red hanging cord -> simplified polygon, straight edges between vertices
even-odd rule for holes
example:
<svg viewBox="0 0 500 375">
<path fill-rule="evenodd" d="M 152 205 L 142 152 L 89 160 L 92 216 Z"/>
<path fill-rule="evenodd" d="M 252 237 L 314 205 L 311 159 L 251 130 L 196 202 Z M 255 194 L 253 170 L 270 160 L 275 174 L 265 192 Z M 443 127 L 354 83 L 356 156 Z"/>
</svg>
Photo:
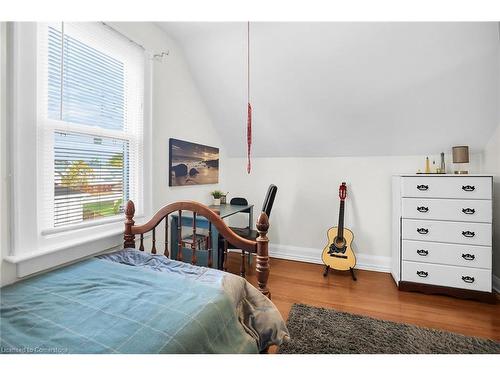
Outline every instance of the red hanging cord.
<svg viewBox="0 0 500 375">
<path fill-rule="evenodd" d="M 248 109 L 247 124 L 247 173 L 250 174 L 251 170 L 251 154 L 252 132 L 252 108 L 250 102 L 250 25 L 248 20 L 247 27 L 247 85 Z"/>
</svg>

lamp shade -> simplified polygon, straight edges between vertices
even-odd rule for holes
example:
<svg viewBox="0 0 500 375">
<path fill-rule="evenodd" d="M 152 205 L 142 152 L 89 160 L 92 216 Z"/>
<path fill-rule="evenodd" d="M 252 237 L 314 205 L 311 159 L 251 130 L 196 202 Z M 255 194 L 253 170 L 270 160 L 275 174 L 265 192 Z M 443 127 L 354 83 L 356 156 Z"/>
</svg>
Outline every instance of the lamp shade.
<svg viewBox="0 0 500 375">
<path fill-rule="evenodd" d="M 469 147 L 467 146 L 456 146 L 452 148 L 452 153 L 453 163 L 469 163 Z"/>
</svg>

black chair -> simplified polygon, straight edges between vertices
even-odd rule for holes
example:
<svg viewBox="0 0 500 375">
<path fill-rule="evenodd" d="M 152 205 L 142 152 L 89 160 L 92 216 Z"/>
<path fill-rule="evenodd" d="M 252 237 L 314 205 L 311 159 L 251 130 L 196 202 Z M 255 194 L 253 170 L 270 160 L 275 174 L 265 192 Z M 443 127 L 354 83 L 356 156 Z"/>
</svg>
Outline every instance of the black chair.
<svg viewBox="0 0 500 375">
<path fill-rule="evenodd" d="M 268 189 L 262 207 L 262 211 L 266 213 L 269 219 L 277 191 L 277 187 L 273 184 L 271 184 Z M 257 231 L 252 229 L 249 227 L 244 228 L 230 227 L 235 233 L 244 238 L 255 241 L 259 235 Z M 227 253 L 228 249 L 238 249 L 237 247 L 231 244 L 224 240 L 223 247 L 224 245 L 224 251 L 223 268 L 226 272 L 227 268 L 226 266 L 227 260 Z M 241 250 L 241 256 L 240 275 L 245 278 L 245 251 Z M 247 199 L 243 198 L 233 198 L 230 203 L 233 204 L 244 205 L 248 205 Z M 248 260 L 250 263 L 250 253 Z"/>
<path fill-rule="evenodd" d="M 230 200 L 230 204 L 233 205 L 247 206 L 248 205 L 248 201 L 244 198 L 240 197 L 235 197 Z"/>
</svg>

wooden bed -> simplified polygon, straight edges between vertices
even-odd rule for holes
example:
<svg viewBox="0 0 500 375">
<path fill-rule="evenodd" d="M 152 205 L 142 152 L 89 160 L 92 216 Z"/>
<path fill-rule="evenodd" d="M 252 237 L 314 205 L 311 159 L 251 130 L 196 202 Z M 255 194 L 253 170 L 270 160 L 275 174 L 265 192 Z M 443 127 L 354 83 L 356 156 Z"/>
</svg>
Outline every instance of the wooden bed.
<svg viewBox="0 0 500 375">
<path fill-rule="evenodd" d="M 258 217 L 256 225 L 259 236 L 255 242 L 241 237 L 232 231 L 218 215 L 217 212 L 202 204 L 194 201 L 180 201 L 164 206 L 147 222 L 141 225 L 135 225 L 134 217 L 135 207 L 133 201 L 127 201 L 125 215 L 124 248 L 136 248 L 136 240 L 139 240 L 139 250 L 144 251 L 144 235 L 151 231 L 152 243 L 151 254 L 157 254 L 157 248 L 156 227 L 164 221 L 165 232 L 164 239 L 164 256 L 169 257 L 168 229 L 169 225 L 169 215 L 175 212 L 178 216 L 178 243 L 177 260 L 182 260 L 182 251 L 184 247 L 181 220 L 184 211 L 191 212 L 193 216 L 192 235 L 196 239 L 196 217 L 201 216 L 209 220 L 208 239 L 208 250 L 198 250 L 194 241 L 192 241 L 191 248 L 192 252 L 191 263 L 196 265 L 197 251 L 208 251 L 208 260 L 212 258 L 211 238 L 212 234 L 211 225 L 215 226 L 220 235 L 229 243 L 243 250 L 256 254 L 256 273 L 259 289 L 266 297 L 271 298 L 271 294 L 267 285 L 269 274 L 268 237 L 269 221 L 267 216 L 263 211 Z M 139 239 L 135 239 L 138 234 Z"/>
<path fill-rule="evenodd" d="M 256 241 L 246 240 L 233 233 L 216 213 L 207 207 L 195 202 L 178 202 L 165 206 L 143 225 L 134 225 L 134 202 L 128 201 L 127 206 L 123 249 L 99 255 L 25 279 L 0 289 L 0 324 L 1 328 L 0 353 L 23 353 L 28 348 L 37 348 L 37 353 L 121 353 L 125 354 L 184 353 L 263 353 L 272 345 L 280 345 L 290 337 L 281 314 L 269 299 L 270 293 L 267 284 L 269 273 L 268 244 L 267 232 L 269 225 L 267 216 L 262 212 L 257 222 L 259 236 Z M 185 257 L 192 253 L 191 262 L 179 262 L 168 257 L 169 215 L 186 215 L 189 210 L 195 220 L 197 215 L 207 220 L 199 220 L 198 225 L 208 229 L 208 236 L 219 234 L 233 244 L 256 254 L 258 289 L 237 275 L 210 268 L 195 266 L 197 251 L 214 251 L 207 246 L 188 248 L 185 242 L 173 244 L 172 250 L 183 247 Z M 158 251 L 157 233 L 159 224 L 165 225 L 166 235 L 162 241 L 163 255 L 155 255 Z M 144 249 L 146 232 L 152 241 L 150 252 Z M 186 235 L 197 232 L 196 219 Z M 182 238 L 182 227 L 177 227 L 178 234 Z M 208 239 L 206 231 L 203 238 Z"/>
</svg>

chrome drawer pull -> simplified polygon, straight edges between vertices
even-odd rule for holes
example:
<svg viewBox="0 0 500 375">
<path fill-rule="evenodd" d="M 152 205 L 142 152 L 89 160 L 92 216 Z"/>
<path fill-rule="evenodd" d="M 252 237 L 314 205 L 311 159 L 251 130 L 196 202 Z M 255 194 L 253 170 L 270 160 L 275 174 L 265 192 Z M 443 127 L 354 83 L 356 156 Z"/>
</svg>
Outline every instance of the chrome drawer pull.
<svg viewBox="0 0 500 375">
<path fill-rule="evenodd" d="M 429 230 L 424 228 L 417 228 L 417 232 L 420 234 L 428 234 Z"/>
<path fill-rule="evenodd" d="M 462 185 L 462 190 L 469 192 L 471 192 L 475 190 L 475 186 L 468 185 L 464 185 L 463 187 Z"/>
<path fill-rule="evenodd" d="M 429 189 L 429 186 L 427 185 L 417 185 L 417 189 L 421 191 L 425 191 Z"/>
<path fill-rule="evenodd" d="M 473 283 L 475 281 L 474 277 L 466 276 L 462 276 L 462 280 L 467 283 Z"/>
<path fill-rule="evenodd" d="M 471 215 L 475 213 L 475 209 L 467 208 L 463 208 L 462 211 L 465 214 Z"/>
<path fill-rule="evenodd" d="M 471 231 L 462 231 L 462 235 L 465 237 L 471 238 L 475 236 L 475 232 Z"/>
<path fill-rule="evenodd" d="M 426 256 L 428 255 L 428 251 L 423 249 L 420 249 L 416 251 L 418 255 L 422 256 Z"/>
<path fill-rule="evenodd" d="M 422 212 L 420 213 L 425 213 L 429 211 L 429 208 L 428 207 L 420 206 L 421 207 L 417 207 L 417 211 Z"/>
<path fill-rule="evenodd" d="M 420 277 L 424 278 L 428 276 L 428 272 L 422 271 L 417 271 L 416 274 Z"/>
<path fill-rule="evenodd" d="M 468 254 L 462 254 L 462 258 L 464 258 L 466 260 L 471 261 L 475 259 L 475 255 L 467 253 Z"/>
</svg>

